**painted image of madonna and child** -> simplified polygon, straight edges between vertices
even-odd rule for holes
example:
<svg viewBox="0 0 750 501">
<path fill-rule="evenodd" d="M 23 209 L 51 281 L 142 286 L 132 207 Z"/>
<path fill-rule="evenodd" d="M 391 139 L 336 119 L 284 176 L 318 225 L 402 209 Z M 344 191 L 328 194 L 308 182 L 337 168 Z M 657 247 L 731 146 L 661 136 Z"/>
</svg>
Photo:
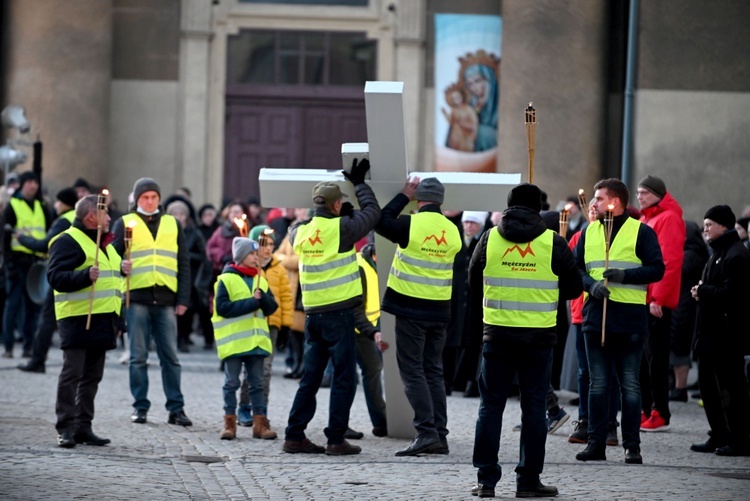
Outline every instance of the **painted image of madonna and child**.
<svg viewBox="0 0 750 501">
<path fill-rule="evenodd" d="M 448 129 L 444 144 L 445 149 L 438 152 L 438 170 L 468 170 L 484 172 L 493 172 L 496 157 L 499 95 L 499 57 L 480 49 L 459 58 L 460 67 L 457 81 L 447 86 L 444 91 L 445 101 L 449 108 L 441 107 L 441 112 L 448 125 Z M 471 157 L 456 154 L 456 152 L 472 153 Z"/>
</svg>

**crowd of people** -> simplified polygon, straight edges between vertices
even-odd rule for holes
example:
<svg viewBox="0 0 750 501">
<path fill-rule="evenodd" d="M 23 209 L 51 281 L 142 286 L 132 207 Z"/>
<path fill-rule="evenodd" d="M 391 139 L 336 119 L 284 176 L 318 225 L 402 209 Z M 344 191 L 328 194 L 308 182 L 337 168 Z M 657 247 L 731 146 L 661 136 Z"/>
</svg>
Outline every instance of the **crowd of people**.
<svg viewBox="0 0 750 501">
<path fill-rule="evenodd" d="M 750 253 L 747 236 L 750 207 L 737 219 L 730 206 L 716 205 L 707 210 L 701 225 L 683 219 L 682 210 L 662 179 L 650 175 L 639 181 L 633 208 L 627 186 L 617 178 L 598 181 L 590 204 L 574 196 L 559 211 L 551 211 L 543 191 L 533 184 L 519 184 L 509 192 L 506 210 L 494 212 L 443 212 L 445 189 L 437 177 L 409 178 L 399 193 L 381 208 L 366 180 L 369 162 L 356 160 L 344 176 L 353 186 L 359 209 L 355 210 L 337 183 L 316 184 L 308 208 L 263 209 L 256 199 L 228 201 L 221 210 L 207 203 L 196 210 L 187 187 L 164 198 L 156 179 L 136 179 L 129 210 L 124 214 L 81 179 L 57 193 L 53 212 L 40 194 L 39 180 L 32 171 L 18 176 L 2 216 L 4 233 L 0 310 L 5 358 L 13 358 L 16 342 L 22 345 L 21 371 L 43 373 L 55 330 L 65 357 L 58 384 L 56 408 L 59 447 L 109 444 L 93 432 L 94 398 L 104 370 L 105 353 L 123 340 L 133 406 L 132 423 L 146 423 L 150 412 L 148 358 L 153 346 L 160 363 L 168 424 L 191 426 L 182 392 L 179 353 L 190 353 L 193 331 L 201 333 L 204 349 L 216 351 L 225 375 L 222 439 L 236 439 L 239 426 L 252 427 L 253 438 L 276 439 L 267 417 L 273 355 L 285 350 L 286 377 L 300 379 L 283 435 L 284 453 L 358 454 L 362 448 L 349 442 L 364 436 L 348 426 L 359 366 L 374 436 L 388 435 L 382 380 L 384 343 L 379 324 L 381 310 L 395 316 L 396 361 L 416 433 L 412 442 L 394 455 L 449 454 L 446 396 L 456 390 L 480 399 L 473 455 L 478 477 L 471 494 L 491 498 L 503 471 L 497 461 L 506 399 L 519 392 L 522 410 L 516 496 L 554 497 L 558 489 L 542 484 L 546 437 L 569 419 L 556 397 L 568 331 L 573 335 L 578 371 L 578 418 L 568 441 L 587 445 L 574 456 L 581 461 L 606 460 L 608 446 L 623 445 L 625 464 L 642 464 L 641 434 L 670 430 L 670 401 L 687 401 L 689 368 L 698 361 L 698 389 L 710 431 L 707 441 L 689 446 L 693 452 L 750 457 L 750 400 L 746 356 L 750 354 L 750 337 L 743 326 L 742 308 L 750 299 Z M 304 432 L 315 414 L 317 393 L 322 386 L 331 386 L 325 447 L 311 442 Z M 374 239 L 376 233 L 398 246 L 382 294 L 378 287 Z M 35 283 L 41 265 L 50 289 Z M 403 212 L 414 201 L 416 210 Z"/>
</svg>

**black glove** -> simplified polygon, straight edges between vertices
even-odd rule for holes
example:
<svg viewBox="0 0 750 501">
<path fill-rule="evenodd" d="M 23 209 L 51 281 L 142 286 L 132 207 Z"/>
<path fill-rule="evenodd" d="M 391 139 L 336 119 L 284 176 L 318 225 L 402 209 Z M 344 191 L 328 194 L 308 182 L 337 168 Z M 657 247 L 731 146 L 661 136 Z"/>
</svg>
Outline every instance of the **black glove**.
<svg viewBox="0 0 750 501">
<path fill-rule="evenodd" d="M 349 202 L 344 202 L 341 207 L 339 215 L 341 217 L 352 217 L 354 213 L 354 209 L 353 205 Z"/>
<path fill-rule="evenodd" d="M 280 350 L 286 348 L 289 338 L 290 328 L 286 326 L 279 327 L 276 343 L 276 348 Z"/>
<path fill-rule="evenodd" d="M 603 282 L 596 282 L 592 284 L 589 290 L 589 294 L 593 297 L 600 299 L 608 298 L 610 296 L 610 292 L 608 288 L 604 286 Z"/>
<path fill-rule="evenodd" d="M 357 163 L 357 159 L 355 158 L 352 163 L 351 172 L 349 173 L 343 170 L 343 175 L 354 185 L 362 184 L 365 182 L 365 178 L 366 174 L 369 170 L 370 166 L 368 159 L 363 159 Z"/>
<path fill-rule="evenodd" d="M 603 276 L 613 282 L 622 283 L 624 279 L 625 275 L 625 271 L 620 269 L 609 269 L 604 271 Z"/>
</svg>

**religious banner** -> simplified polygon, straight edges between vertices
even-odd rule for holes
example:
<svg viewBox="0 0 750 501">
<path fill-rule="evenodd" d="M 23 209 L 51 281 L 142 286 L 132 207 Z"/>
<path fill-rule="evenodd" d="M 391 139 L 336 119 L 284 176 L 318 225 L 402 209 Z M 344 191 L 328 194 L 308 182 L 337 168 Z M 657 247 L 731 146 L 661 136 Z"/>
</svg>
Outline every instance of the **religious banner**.
<svg viewBox="0 0 750 501">
<path fill-rule="evenodd" d="M 445 14 L 436 14 L 435 22 L 435 171 L 496 172 L 497 152 L 501 34 L 502 25 L 500 16 Z"/>
</svg>

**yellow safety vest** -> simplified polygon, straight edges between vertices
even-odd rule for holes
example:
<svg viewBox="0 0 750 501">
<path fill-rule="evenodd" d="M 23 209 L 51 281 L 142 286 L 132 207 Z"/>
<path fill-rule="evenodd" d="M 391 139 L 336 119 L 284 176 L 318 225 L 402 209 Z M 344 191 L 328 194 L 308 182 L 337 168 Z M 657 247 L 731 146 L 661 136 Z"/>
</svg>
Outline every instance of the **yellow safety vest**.
<svg viewBox="0 0 750 501">
<path fill-rule="evenodd" d="M 636 246 L 639 229 L 642 223 L 632 218 L 628 217 L 611 243 L 609 257 L 609 267 L 613 269 L 632 269 L 642 266 L 642 261 L 636 256 Z M 597 281 L 602 280 L 606 260 L 604 225 L 598 222 L 589 225 L 586 231 L 585 240 L 585 264 L 588 274 Z M 607 287 L 610 291 L 609 300 L 622 303 L 645 305 L 646 299 L 647 285 L 626 284 L 609 282 Z"/>
<path fill-rule="evenodd" d="M 66 220 L 72 224 L 75 218 L 75 210 L 69 210 L 59 216 L 60 217 Z"/>
<path fill-rule="evenodd" d="M 410 232 L 408 245 L 404 248 L 398 247 L 390 270 L 387 286 L 396 292 L 412 297 L 431 300 L 450 300 L 452 291 L 453 267 L 454 258 L 463 244 L 456 226 L 441 213 L 433 212 L 421 212 L 411 216 Z"/>
<path fill-rule="evenodd" d="M 113 313 L 120 314 L 122 302 L 122 292 L 121 259 L 114 247 L 110 244 L 106 247 L 106 251 L 100 251 L 98 256 L 99 276 L 95 283 L 92 314 Z M 91 295 L 91 286 L 75 292 L 69 293 L 54 290 L 55 315 L 57 320 L 75 316 L 84 316 L 88 314 Z M 72 237 L 87 256 L 85 262 L 76 268 L 76 271 L 87 269 L 95 264 L 96 243 L 83 232 L 77 228 L 71 227 L 64 232 Z M 55 248 L 50 246 L 52 252 Z"/>
<path fill-rule="evenodd" d="M 9 200 L 16 216 L 16 223 L 15 230 L 20 233 L 23 233 L 35 239 L 40 240 L 44 239 L 46 222 L 44 211 L 41 204 L 38 200 L 34 200 L 33 207 L 33 211 L 25 200 L 14 197 Z M 20 244 L 16 237 L 13 237 L 11 241 L 11 250 L 15 252 L 21 252 L 30 254 L 34 254 L 41 257 L 44 253 L 37 253 Z"/>
<path fill-rule="evenodd" d="M 365 314 L 373 326 L 377 326 L 378 321 L 380 317 L 380 301 L 378 279 L 376 271 L 364 257 L 360 253 L 356 253 L 357 261 L 360 267 L 364 270 L 367 287 L 367 294 L 365 308 Z M 355 329 L 356 333 L 360 333 L 359 329 Z"/>
<path fill-rule="evenodd" d="M 486 262 L 483 278 L 483 319 L 485 324 L 510 327 L 539 328 L 555 327 L 559 295 L 558 276 L 552 271 L 553 231 L 547 230 L 531 242 L 525 243 L 515 243 L 504 238 L 497 230 L 493 229 L 489 235 L 486 251 Z"/>
<path fill-rule="evenodd" d="M 338 252 L 340 244 L 340 218 L 313 217 L 310 222 L 299 226 L 295 235 L 294 249 L 299 257 L 299 279 L 302 292 L 302 302 L 305 309 L 335 304 L 362 295 L 362 289 L 354 247 L 342 253 Z"/>
<path fill-rule="evenodd" d="M 234 273 L 223 273 L 218 278 L 215 286 L 213 315 L 211 320 L 214 328 L 214 334 L 218 355 L 222 360 L 233 355 L 246 353 L 256 348 L 260 348 L 269 354 L 273 351 L 268 324 L 261 310 L 231 318 L 224 318 L 217 313 L 216 299 L 219 283 L 223 283 L 232 302 L 251 298 L 254 291 L 250 289 L 242 277 Z M 268 283 L 265 278 L 259 277 L 259 287 L 263 292 L 268 292 Z"/>
<path fill-rule="evenodd" d="M 122 216 L 123 222 L 126 227 L 130 221 L 134 221 L 130 258 L 132 262 L 132 270 L 130 276 L 130 284 L 131 290 L 141 289 L 151 287 L 156 285 L 168 287 L 172 292 L 177 292 L 178 254 L 178 226 L 174 217 L 165 213 L 161 217 L 155 240 L 146 223 L 135 213 L 130 213 Z"/>
</svg>

